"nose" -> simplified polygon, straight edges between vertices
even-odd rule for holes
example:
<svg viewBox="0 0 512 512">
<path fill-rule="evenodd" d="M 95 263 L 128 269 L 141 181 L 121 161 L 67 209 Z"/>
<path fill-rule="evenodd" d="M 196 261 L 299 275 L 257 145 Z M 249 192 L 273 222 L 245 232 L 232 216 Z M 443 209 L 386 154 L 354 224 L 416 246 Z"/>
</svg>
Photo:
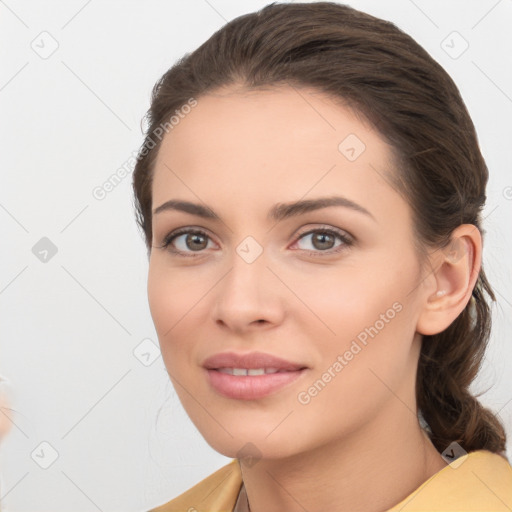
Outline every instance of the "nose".
<svg viewBox="0 0 512 512">
<path fill-rule="evenodd" d="M 243 252 L 236 252 L 231 260 L 232 266 L 215 288 L 216 292 L 213 313 L 216 324 L 223 328 L 240 334 L 245 331 L 259 329 L 270 328 L 281 323 L 285 313 L 283 305 L 282 295 L 283 285 L 269 267 L 269 263 L 264 250 L 256 259 L 246 258 Z"/>
</svg>

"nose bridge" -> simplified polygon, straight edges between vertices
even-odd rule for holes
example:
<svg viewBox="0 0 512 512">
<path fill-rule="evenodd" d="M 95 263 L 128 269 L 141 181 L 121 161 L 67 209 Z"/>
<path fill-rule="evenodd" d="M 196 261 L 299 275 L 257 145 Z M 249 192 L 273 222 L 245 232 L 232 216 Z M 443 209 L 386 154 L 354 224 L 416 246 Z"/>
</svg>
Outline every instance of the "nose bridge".
<svg viewBox="0 0 512 512">
<path fill-rule="evenodd" d="M 268 263 L 267 258 L 267 254 L 262 245 L 253 236 L 246 236 L 234 249 L 231 260 L 231 269 L 227 277 L 229 292 L 238 295 L 240 294 L 247 299 L 251 299 L 255 297 L 248 297 L 247 294 L 258 295 L 262 292 L 261 288 L 267 280 L 266 273 L 270 273 L 266 266 Z"/>
<path fill-rule="evenodd" d="M 267 267 L 268 263 L 267 253 L 259 242 L 252 236 L 248 236 L 233 248 L 233 253 L 230 259 L 230 269 L 219 284 L 216 296 L 215 307 L 217 319 L 222 319 L 224 323 L 234 325 L 240 322 L 240 326 L 247 325 L 251 322 L 264 319 L 272 321 L 272 312 L 276 305 L 271 296 L 276 286 L 270 281 L 275 278 Z"/>
<path fill-rule="evenodd" d="M 247 265 L 251 265 L 255 262 L 260 259 L 264 252 L 263 245 L 251 235 L 247 235 L 235 248 L 235 251 L 239 258 L 244 261 Z"/>
</svg>

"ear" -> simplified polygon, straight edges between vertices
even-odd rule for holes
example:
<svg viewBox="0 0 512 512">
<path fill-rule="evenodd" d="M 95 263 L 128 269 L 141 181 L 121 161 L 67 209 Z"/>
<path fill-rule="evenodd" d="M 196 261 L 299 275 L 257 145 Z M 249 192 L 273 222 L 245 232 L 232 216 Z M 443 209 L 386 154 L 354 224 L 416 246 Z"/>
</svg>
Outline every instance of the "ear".
<svg viewBox="0 0 512 512">
<path fill-rule="evenodd" d="M 423 300 L 422 309 L 418 319 L 416 329 L 418 333 L 426 335 L 438 334 L 447 328 L 459 315 L 463 311 L 470 299 L 480 271 L 482 250 L 482 239 L 480 231 L 476 226 L 469 224 L 464 224 L 459 226 L 453 231 L 450 244 L 446 248 L 434 252 L 430 257 L 433 270 L 428 279 L 430 286 L 425 287 L 426 292 Z"/>
</svg>

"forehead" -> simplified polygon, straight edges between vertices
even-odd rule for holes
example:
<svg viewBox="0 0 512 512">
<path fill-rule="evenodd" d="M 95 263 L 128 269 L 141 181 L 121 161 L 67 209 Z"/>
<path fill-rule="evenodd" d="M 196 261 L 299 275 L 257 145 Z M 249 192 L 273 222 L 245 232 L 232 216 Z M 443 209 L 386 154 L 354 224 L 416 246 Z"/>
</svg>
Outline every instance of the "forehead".
<svg viewBox="0 0 512 512">
<path fill-rule="evenodd" d="M 197 201 L 198 198 L 222 205 L 226 201 L 237 202 L 246 209 L 279 201 L 340 192 L 354 200 L 369 202 L 387 194 L 397 196 L 383 177 L 392 169 L 392 149 L 361 117 L 323 93 L 314 89 L 283 86 L 262 90 L 248 90 L 238 87 L 224 88 L 213 93 L 197 98 L 197 103 L 164 138 L 156 161 L 153 180 L 153 205 L 157 206 L 172 197 Z"/>
</svg>

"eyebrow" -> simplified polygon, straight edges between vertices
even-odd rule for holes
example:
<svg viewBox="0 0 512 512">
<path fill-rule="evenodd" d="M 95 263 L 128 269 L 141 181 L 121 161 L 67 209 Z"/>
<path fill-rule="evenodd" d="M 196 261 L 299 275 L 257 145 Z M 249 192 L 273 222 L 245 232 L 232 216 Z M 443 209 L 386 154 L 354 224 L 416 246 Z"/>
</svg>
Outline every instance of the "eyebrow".
<svg viewBox="0 0 512 512">
<path fill-rule="evenodd" d="M 345 207 L 366 215 L 375 220 L 375 218 L 367 209 L 347 198 L 339 196 L 332 196 L 286 203 L 277 203 L 270 209 L 267 216 L 268 220 L 280 221 L 316 210 L 328 207 L 335 206 Z M 164 203 L 153 210 L 153 214 L 158 214 L 164 211 L 174 210 L 181 211 L 207 219 L 222 220 L 210 207 L 182 200 L 169 200 Z"/>
</svg>

